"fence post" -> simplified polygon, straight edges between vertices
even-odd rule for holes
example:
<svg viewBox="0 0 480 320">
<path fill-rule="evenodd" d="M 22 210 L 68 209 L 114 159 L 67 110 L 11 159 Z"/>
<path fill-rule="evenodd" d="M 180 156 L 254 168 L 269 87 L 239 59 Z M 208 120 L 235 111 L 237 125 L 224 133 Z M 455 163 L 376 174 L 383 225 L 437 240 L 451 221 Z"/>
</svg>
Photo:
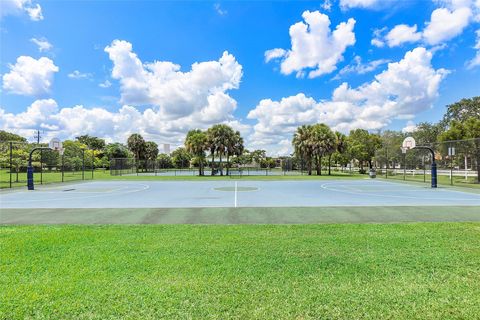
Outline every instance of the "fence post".
<svg viewBox="0 0 480 320">
<path fill-rule="evenodd" d="M 82 180 L 85 180 L 85 175 L 84 177 L 85 169 L 85 149 L 82 149 Z"/>
<path fill-rule="evenodd" d="M 43 150 L 40 150 L 40 183 L 42 186 L 43 182 Z"/>
<path fill-rule="evenodd" d="M 385 148 L 386 156 L 386 161 L 385 170 L 386 170 L 385 174 L 385 178 L 388 179 L 388 147 Z"/>
<path fill-rule="evenodd" d="M 12 151 L 13 149 L 13 142 L 10 142 L 9 145 L 10 154 L 9 158 L 10 158 L 9 182 L 9 187 L 12 188 L 12 175 L 13 157 Z"/>
<path fill-rule="evenodd" d="M 453 184 L 453 155 L 451 155 L 450 158 L 450 180 L 452 186 Z"/>
</svg>

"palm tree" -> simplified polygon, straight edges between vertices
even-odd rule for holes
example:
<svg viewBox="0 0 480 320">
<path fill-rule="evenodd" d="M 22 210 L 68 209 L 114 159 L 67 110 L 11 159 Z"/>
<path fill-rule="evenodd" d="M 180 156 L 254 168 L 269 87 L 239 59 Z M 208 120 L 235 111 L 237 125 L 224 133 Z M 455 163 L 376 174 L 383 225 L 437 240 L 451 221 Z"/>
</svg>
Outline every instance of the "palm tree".
<svg viewBox="0 0 480 320">
<path fill-rule="evenodd" d="M 230 138 L 229 136 L 228 144 L 226 150 L 227 160 L 226 158 L 227 164 L 227 173 L 225 174 L 229 175 L 229 166 L 230 168 L 229 158 L 232 156 L 237 156 L 237 157 L 242 155 L 244 148 L 243 143 L 243 139 L 241 136 L 239 131 L 236 131 Z"/>
<path fill-rule="evenodd" d="M 187 134 L 185 141 L 185 146 L 186 150 L 196 157 L 199 163 L 199 175 L 202 176 L 204 175 L 203 169 L 203 165 L 205 160 L 205 152 L 208 148 L 208 143 L 207 134 L 199 129 L 190 130 Z"/>
<path fill-rule="evenodd" d="M 207 150 L 209 150 L 212 158 L 211 159 L 211 174 L 213 177 L 214 173 L 214 163 L 216 148 L 215 139 L 215 135 L 216 133 L 213 128 L 210 128 L 206 131 L 207 141 L 206 140 L 207 146 Z"/>
<path fill-rule="evenodd" d="M 139 134 L 131 134 L 127 140 L 127 145 L 129 150 L 133 153 L 134 153 L 137 164 L 136 167 L 136 171 L 138 172 L 140 158 L 144 156 L 145 148 L 145 141 L 141 135 Z"/>
<path fill-rule="evenodd" d="M 336 136 L 327 125 L 323 124 L 316 124 L 312 126 L 311 140 L 312 147 L 317 169 L 317 175 L 321 175 L 321 166 L 322 158 L 326 155 L 333 153 L 335 149 L 335 144 Z"/>
<path fill-rule="evenodd" d="M 149 167 L 155 171 L 155 161 L 159 153 L 158 146 L 155 142 L 151 141 L 147 141 L 145 144 L 145 167 L 148 171 L 148 167 Z"/>
<path fill-rule="evenodd" d="M 134 153 L 136 159 L 139 160 L 145 150 L 145 143 L 146 145 L 144 138 L 139 134 L 131 134 L 127 140 L 127 145 L 129 150 L 133 153 Z"/>
<path fill-rule="evenodd" d="M 311 138 L 312 134 L 312 125 L 303 125 L 298 128 L 294 135 L 292 143 L 294 147 L 296 155 L 297 153 L 303 159 L 301 160 L 306 162 L 308 171 L 308 175 L 312 175 L 312 163 L 311 161 L 313 153 L 312 142 Z"/>
<path fill-rule="evenodd" d="M 212 176 L 213 174 L 213 168 L 214 156 L 216 153 L 219 157 L 221 175 L 223 175 L 222 155 L 226 155 L 228 145 L 231 140 L 234 133 L 233 129 L 227 125 L 223 124 L 217 124 L 207 130 L 209 148 L 212 156 Z"/>
<path fill-rule="evenodd" d="M 147 141 L 145 144 L 145 156 L 147 160 L 154 160 L 157 158 L 159 151 L 158 146 L 155 142 L 151 141 Z"/>
<path fill-rule="evenodd" d="M 340 154 L 344 154 L 347 150 L 347 136 L 340 132 L 336 131 L 335 132 L 336 139 L 335 144 L 335 152 L 339 153 Z M 330 155 L 329 153 L 329 173 L 328 173 L 330 176 L 331 164 L 331 157 L 334 152 L 333 151 Z"/>
</svg>

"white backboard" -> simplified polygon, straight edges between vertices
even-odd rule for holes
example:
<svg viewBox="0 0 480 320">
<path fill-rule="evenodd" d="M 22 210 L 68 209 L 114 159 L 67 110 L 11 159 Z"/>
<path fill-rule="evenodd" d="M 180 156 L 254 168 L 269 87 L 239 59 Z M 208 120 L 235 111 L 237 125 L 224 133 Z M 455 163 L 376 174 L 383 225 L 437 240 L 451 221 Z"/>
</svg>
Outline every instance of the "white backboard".
<svg viewBox="0 0 480 320">
<path fill-rule="evenodd" d="M 49 148 L 53 149 L 53 150 L 62 152 L 63 150 L 63 145 L 61 141 L 57 138 L 52 138 L 49 143 Z"/>
<path fill-rule="evenodd" d="M 411 149 L 415 148 L 416 147 L 416 143 L 414 138 L 412 137 L 409 137 L 405 138 L 402 144 L 402 148 Z"/>
</svg>

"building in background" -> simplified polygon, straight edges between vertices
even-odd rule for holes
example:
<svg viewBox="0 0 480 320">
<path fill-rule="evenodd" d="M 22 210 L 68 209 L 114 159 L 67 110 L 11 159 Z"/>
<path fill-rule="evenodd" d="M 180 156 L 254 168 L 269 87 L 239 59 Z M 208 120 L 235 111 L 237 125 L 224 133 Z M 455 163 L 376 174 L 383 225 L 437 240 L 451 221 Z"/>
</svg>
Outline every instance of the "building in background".
<svg viewBox="0 0 480 320">
<path fill-rule="evenodd" d="M 168 154 L 170 154 L 170 144 L 163 144 L 163 153 Z"/>
</svg>

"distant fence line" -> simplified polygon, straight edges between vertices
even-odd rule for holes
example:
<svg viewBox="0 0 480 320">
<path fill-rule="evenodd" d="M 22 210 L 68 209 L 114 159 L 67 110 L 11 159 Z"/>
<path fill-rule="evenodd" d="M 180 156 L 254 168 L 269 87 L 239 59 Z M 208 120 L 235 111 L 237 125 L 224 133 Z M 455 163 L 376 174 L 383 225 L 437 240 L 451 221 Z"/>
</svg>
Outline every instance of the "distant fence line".
<svg viewBox="0 0 480 320">
<path fill-rule="evenodd" d="M 478 175 L 480 163 L 480 138 L 470 139 L 440 142 L 427 145 L 435 151 L 435 160 L 437 164 L 439 180 L 439 184 L 461 185 L 476 184 L 480 183 Z M 376 150 L 374 163 L 377 170 L 377 175 L 389 179 L 399 179 L 409 181 L 416 181 L 429 183 L 430 179 L 430 170 L 432 161 L 430 153 L 424 149 L 412 149 L 403 154 L 400 147 L 383 145 L 381 149 Z"/>
<path fill-rule="evenodd" d="M 64 155 L 60 155 L 59 153 L 52 150 L 40 150 L 35 152 L 32 156 L 32 164 L 34 168 L 34 180 L 35 184 L 45 184 L 50 183 L 93 179 L 95 170 L 94 159 L 90 157 L 83 152 L 74 156 L 66 149 Z M 26 174 L 28 162 L 28 157 L 31 150 L 39 145 L 20 142 L 0 142 L 0 188 L 10 188 L 20 186 L 26 186 L 27 178 Z"/>
<path fill-rule="evenodd" d="M 181 165 L 178 169 L 164 164 L 161 160 L 138 160 L 127 158 L 117 158 L 110 161 L 110 175 L 115 176 L 133 175 L 142 176 L 199 176 L 199 171 L 198 167 L 191 167 L 189 162 Z M 305 167 L 300 165 L 298 168 L 292 166 L 291 161 L 283 159 L 278 167 L 272 168 L 266 168 L 256 165 L 241 165 L 231 164 L 227 169 L 227 164 L 223 163 L 223 175 L 232 177 L 239 176 L 266 176 L 307 175 L 308 173 Z M 357 172 L 359 169 L 352 168 L 332 166 L 331 171 L 336 173 L 341 172 L 348 174 Z M 205 165 L 203 171 L 205 176 L 212 176 L 212 169 L 209 165 Z M 218 163 L 216 162 L 213 175 L 221 175 L 222 173 Z M 328 168 L 324 165 L 321 170 L 325 176 L 328 172 Z"/>
</svg>

